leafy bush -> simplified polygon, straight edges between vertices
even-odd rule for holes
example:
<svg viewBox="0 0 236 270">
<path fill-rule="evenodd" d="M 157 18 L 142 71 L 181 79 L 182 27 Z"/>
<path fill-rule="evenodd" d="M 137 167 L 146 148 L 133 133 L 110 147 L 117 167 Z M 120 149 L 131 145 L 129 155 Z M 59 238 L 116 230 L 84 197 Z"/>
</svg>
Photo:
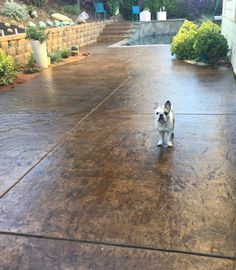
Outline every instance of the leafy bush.
<svg viewBox="0 0 236 270">
<path fill-rule="evenodd" d="M 212 31 L 210 32 L 220 33 L 221 31 L 221 30 L 220 26 L 219 26 L 211 21 L 209 20 L 205 21 L 203 21 L 199 29 L 198 30 L 198 34 L 200 34 L 206 31 L 207 30 Z"/>
<path fill-rule="evenodd" d="M 165 7 L 165 11 L 166 10 L 169 17 L 171 17 L 175 16 L 177 8 L 177 6 L 176 1 L 172 0 L 144 0 L 144 9 L 149 9 L 151 13 L 152 12 L 157 12 L 161 9 L 159 8 Z"/>
<path fill-rule="evenodd" d="M 197 34 L 197 25 L 187 20 L 185 20 L 185 21 L 179 30 L 177 34 L 173 39 L 173 41 L 171 45 L 171 51 L 172 55 L 177 55 L 175 56 L 179 59 L 194 59 L 196 56 L 193 47 Z"/>
<path fill-rule="evenodd" d="M 24 5 L 17 4 L 14 0 L 7 0 L 4 4 L 3 8 L 2 8 L 1 12 L 3 15 L 11 17 L 18 21 L 24 21 L 28 19 L 29 17 L 27 7 Z"/>
<path fill-rule="evenodd" d="M 73 4 L 75 5 L 65 5 L 64 8 L 64 12 L 65 12 L 72 15 L 78 16 L 80 13 L 80 6 L 77 4 Z"/>
<path fill-rule="evenodd" d="M 123 18 L 131 20 L 132 15 L 131 10 L 132 12 L 132 6 L 139 5 L 138 2 L 138 0 L 123 0 L 120 6 L 120 12 L 123 17 Z"/>
<path fill-rule="evenodd" d="M 218 61 L 218 60 L 226 58 L 228 50 L 228 46 L 227 41 L 223 35 L 221 34 L 221 30 L 219 26 L 210 21 L 203 22 L 199 28 L 194 24 L 186 20 L 175 37 L 171 45 L 171 49 L 172 55 L 176 55 L 177 59 L 190 59 L 198 61 L 203 61 L 212 64 Z"/>
<path fill-rule="evenodd" d="M 45 4 L 45 0 L 31 0 L 31 1 L 34 6 L 41 7 L 45 6 L 46 2 Z"/>
<path fill-rule="evenodd" d="M 0 84 L 1 86 L 6 85 L 8 85 L 12 83 L 16 76 L 16 74 L 14 62 L 13 58 L 9 55 L 7 57 L 2 49 L 0 49 Z"/>
<path fill-rule="evenodd" d="M 177 0 L 176 3 L 176 9 L 175 14 L 171 14 L 173 15 L 169 17 L 180 18 L 189 18 L 189 14 L 188 1 L 186 0 Z"/>
<path fill-rule="evenodd" d="M 31 56 L 30 56 L 27 64 L 24 70 L 24 73 L 29 74 L 36 73 L 40 71 L 40 67 L 36 64 L 36 61 L 32 53 Z"/>
<path fill-rule="evenodd" d="M 71 55 L 71 51 L 67 49 L 63 49 L 65 50 L 61 50 L 61 57 L 63 58 L 67 58 Z"/>
<path fill-rule="evenodd" d="M 33 26 L 29 26 L 26 31 L 27 39 L 32 40 L 37 40 L 41 43 L 45 42 L 47 38 L 47 36 L 45 32 L 45 28 L 39 27 L 38 28 Z"/>
<path fill-rule="evenodd" d="M 62 57 L 61 52 L 60 50 L 57 50 L 49 54 L 50 60 L 51 58 L 51 63 L 58 63 L 62 61 Z"/>
<path fill-rule="evenodd" d="M 108 0 L 107 3 L 107 4 L 110 14 L 115 15 L 119 14 L 120 4 L 120 0 Z"/>
<path fill-rule="evenodd" d="M 196 59 L 197 61 L 201 61 L 203 59 L 211 64 L 212 64 L 218 61 L 218 60 L 226 58 L 228 51 L 228 46 L 227 41 L 223 35 L 221 33 L 220 27 L 210 21 L 207 21 L 203 23 L 202 24 L 198 31 L 193 47 L 196 55 Z"/>
</svg>

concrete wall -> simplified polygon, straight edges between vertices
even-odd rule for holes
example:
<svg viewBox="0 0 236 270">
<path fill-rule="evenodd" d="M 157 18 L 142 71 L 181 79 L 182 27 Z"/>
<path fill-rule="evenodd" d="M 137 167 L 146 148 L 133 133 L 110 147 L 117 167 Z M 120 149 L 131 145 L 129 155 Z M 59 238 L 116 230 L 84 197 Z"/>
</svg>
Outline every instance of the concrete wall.
<svg viewBox="0 0 236 270">
<path fill-rule="evenodd" d="M 222 34 L 227 38 L 230 49 L 230 60 L 232 64 L 234 71 L 235 75 L 236 73 L 236 0 L 224 0 L 223 5 L 223 11 L 222 30 Z"/>
<path fill-rule="evenodd" d="M 138 38 L 141 38 L 149 36 L 157 35 L 168 34 L 174 35 L 176 34 L 183 23 L 185 21 L 182 19 L 169 19 L 171 20 L 163 21 L 156 21 L 144 22 L 140 22 L 138 27 L 137 28 L 137 29 L 132 37 L 133 41 L 134 40 Z"/>
<path fill-rule="evenodd" d="M 67 27 L 59 28 L 52 28 L 47 31 L 48 34 L 47 47 L 49 53 L 58 49 L 71 48 L 72 45 L 78 45 L 81 47 L 97 42 L 98 37 L 107 22 L 102 21 L 98 22 L 89 23 Z M 17 35 L 11 35 L 3 37 L 0 37 L 0 47 L 8 54 L 14 57 L 14 59 L 20 62 L 25 63 L 29 60 L 28 59 L 32 52 L 31 48 L 30 41 L 26 39 L 26 34 L 19 34 Z"/>
</svg>

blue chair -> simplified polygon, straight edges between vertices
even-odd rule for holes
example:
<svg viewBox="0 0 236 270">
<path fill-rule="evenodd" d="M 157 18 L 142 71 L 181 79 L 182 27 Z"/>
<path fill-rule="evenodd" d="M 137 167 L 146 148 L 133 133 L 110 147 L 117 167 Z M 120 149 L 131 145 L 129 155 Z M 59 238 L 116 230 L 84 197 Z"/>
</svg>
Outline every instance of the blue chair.
<svg viewBox="0 0 236 270">
<path fill-rule="evenodd" d="M 95 19 L 97 19 L 97 15 L 99 16 L 100 13 L 103 13 L 104 15 L 104 20 L 107 19 L 107 12 L 104 8 L 104 7 L 103 3 L 95 3 Z"/>
<path fill-rule="evenodd" d="M 140 7 L 138 6 L 132 6 L 132 22 L 133 20 L 134 15 L 137 15 L 139 18 L 140 11 Z"/>
</svg>

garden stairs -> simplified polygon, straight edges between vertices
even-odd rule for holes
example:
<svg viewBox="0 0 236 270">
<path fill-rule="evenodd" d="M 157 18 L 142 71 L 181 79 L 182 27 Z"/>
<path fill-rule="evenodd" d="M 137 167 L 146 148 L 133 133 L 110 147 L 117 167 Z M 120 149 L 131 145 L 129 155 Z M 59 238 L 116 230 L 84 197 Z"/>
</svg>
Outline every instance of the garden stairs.
<svg viewBox="0 0 236 270">
<path fill-rule="evenodd" d="M 120 22 L 118 23 L 114 23 L 106 25 L 104 29 L 100 35 L 98 39 L 98 42 L 103 42 L 101 43 L 110 42 L 117 42 L 123 39 L 131 37 L 137 27 L 137 24 L 132 23 L 128 22 Z"/>
</svg>

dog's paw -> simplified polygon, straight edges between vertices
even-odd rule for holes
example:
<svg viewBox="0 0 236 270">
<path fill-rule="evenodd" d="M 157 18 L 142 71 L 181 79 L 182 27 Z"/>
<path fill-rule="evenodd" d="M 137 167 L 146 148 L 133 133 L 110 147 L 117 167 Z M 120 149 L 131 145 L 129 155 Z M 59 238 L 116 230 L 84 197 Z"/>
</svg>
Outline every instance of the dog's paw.
<svg viewBox="0 0 236 270">
<path fill-rule="evenodd" d="M 160 147 L 164 144 L 163 143 L 162 141 L 158 141 L 157 146 Z"/>
<path fill-rule="evenodd" d="M 172 142 L 168 142 L 167 145 L 169 147 L 173 147 L 173 143 Z"/>
</svg>

